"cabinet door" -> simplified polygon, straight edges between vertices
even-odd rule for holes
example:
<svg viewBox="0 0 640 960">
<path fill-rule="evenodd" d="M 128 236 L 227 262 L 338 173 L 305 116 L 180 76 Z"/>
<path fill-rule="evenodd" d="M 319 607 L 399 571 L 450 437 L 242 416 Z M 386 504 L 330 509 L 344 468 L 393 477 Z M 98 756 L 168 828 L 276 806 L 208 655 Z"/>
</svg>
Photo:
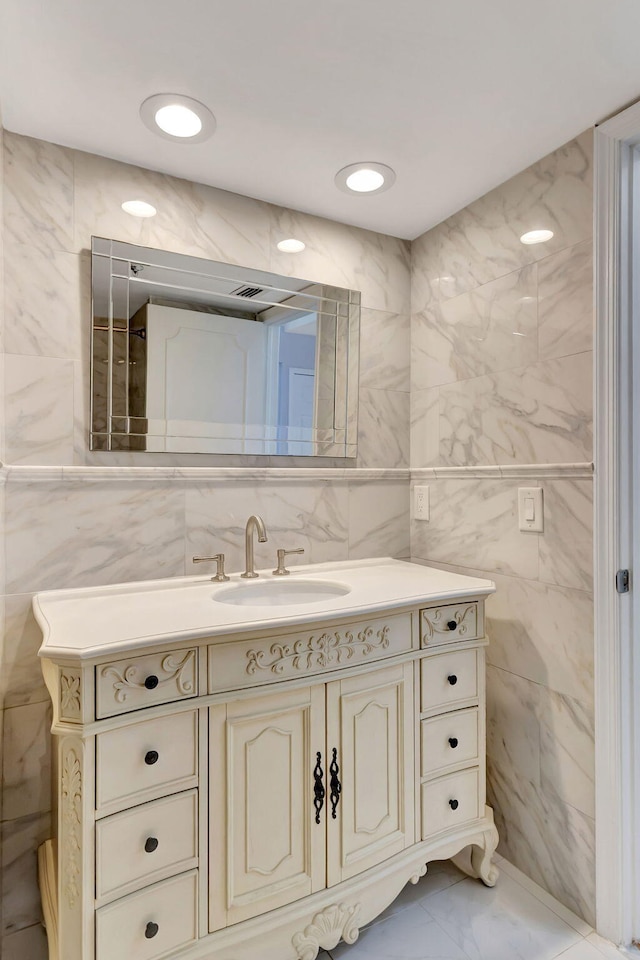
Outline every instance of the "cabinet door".
<svg viewBox="0 0 640 960">
<path fill-rule="evenodd" d="M 414 716 L 413 663 L 373 671 L 367 674 L 327 684 L 327 769 L 328 886 L 339 883 L 392 856 L 414 842 Z M 334 820 L 332 815 L 330 766 L 335 747 L 341 790 Z"/>
<path fill-rule="evenodd" d="M 323 810 L 317 824 L 314 806 L 314 771 L 319 751 L 325 767 L 325 687 L 320 685 L 214 706 L 210 710 L 210 930 L 214 930 L 274 909 L 324 888 L 326 884 L 326 822 Z"/>
</svg>

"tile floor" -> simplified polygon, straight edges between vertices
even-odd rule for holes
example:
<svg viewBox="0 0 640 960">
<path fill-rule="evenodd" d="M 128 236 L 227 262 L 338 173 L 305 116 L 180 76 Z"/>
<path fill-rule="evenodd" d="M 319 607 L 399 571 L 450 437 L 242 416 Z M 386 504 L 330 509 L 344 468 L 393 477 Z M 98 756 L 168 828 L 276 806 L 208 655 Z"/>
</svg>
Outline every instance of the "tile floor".
<svg viewBox="0 0 640 960">
<path fill-rule="evenodd" d="M 598 936 L 588 924 L 569 911 L 505 860 L 495 857 L 501 873 L 497 886 L 492 889 L 466 877 L 448 861 L 432 863 L 426 876 L 415 886 L 408 884 L 393 904 L 375 921 L 361 931 L 358 941 L 352 945 L 341 944 L 328 953 L 320 954 L 319 960 L 463 960 L 620 960 L 624 957 L 612 944 Z"/>
</svg>

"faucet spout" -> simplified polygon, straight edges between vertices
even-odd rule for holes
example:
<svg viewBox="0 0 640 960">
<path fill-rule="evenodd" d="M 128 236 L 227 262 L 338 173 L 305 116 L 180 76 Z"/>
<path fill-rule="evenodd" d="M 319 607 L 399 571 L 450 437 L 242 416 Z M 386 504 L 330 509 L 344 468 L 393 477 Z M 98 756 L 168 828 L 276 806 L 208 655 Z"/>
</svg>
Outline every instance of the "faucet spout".
<svg viewBox="0 0 640 960">
<path fill-rule="evenodd" d="M 248 519 L 245 530 L 245 551 L 246 555 L 245 572 L 240 575 L 243 578 L 251 579 L 259 576 L 255 571 L 253 533 L 257 532 L 259 542 L 265 542 L 268 540 L 264 522 L 260 516 L 256 515 L 252 515 Z"/>
</svg>

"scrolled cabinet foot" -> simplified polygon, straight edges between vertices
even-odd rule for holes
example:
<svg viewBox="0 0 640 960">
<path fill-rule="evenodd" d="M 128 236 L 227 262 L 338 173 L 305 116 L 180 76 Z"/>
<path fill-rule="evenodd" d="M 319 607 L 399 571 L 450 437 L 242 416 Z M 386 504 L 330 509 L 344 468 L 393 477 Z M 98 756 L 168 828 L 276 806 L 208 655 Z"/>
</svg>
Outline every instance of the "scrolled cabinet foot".
<svg viewBox="0 0 640 960">
<path fill-rule="evenodd" d="M 359 935 L 359 928 L 357 924 L 357 916 L 360 910 L 360 903 L 350 906 L 344 903 L 331 905 L 314 915 L 312 922 L 301 932 L 295 934 L 292 939 L 292 944 L 299 960 L 315 960 L 320 949 L 328 950 L 336 946 L 341 939 L 350 944 L 354 944 Z"/>
<path fill-rule="evenodd" d="M 452 862 L 463 872 L 474 879 L 480 879 L 486 886 L 493 887 L 496 883 L 499 876 L 499 871 L 496 865 L 491 862 L 498 844 L 499 838 L 495 825 L 491 824 L 482 834 L 482 844 L 475 843 L 469 848 L 452 858 Z"/>
</svg>

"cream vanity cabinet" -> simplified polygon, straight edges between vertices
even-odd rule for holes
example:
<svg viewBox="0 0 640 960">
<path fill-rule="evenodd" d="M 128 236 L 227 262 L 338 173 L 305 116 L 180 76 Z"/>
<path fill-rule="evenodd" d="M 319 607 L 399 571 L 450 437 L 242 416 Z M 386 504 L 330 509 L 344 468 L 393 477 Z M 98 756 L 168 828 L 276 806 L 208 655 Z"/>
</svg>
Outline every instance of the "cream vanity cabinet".
<svg viewBox="0 0 640 960">
<path fill-rule="evenodd" d="M 247 610 L 219 610 L 215 584 L 194 580 L 40 594 L 33 603 L 44 634 L 41 656 L 54 707 L 57 775 L 57 831 L 39 851 L 41 888 L 51 956 L 60 960 L 312 960 L 320 949 L 356 940 L 359 928 L 383 910 L 409 880 L 417 882 L 430 860 L 453 857 L 466 872 L 492 886 L 498 873 L 490 862 L 497 840 L 491 809 L 485 806 L 484 599 L 494 585 L 391 560 L 331 565 L 331 576 L 351 585 L 350 594 L 324 612 L 322 603 L 309 604 L 305 616 L 289 607 Z M 389 607 L 368 581 L 384 573 Z M 306 568 L 307 576 L 329 575 L 324 566 Z"/>
</svg>

